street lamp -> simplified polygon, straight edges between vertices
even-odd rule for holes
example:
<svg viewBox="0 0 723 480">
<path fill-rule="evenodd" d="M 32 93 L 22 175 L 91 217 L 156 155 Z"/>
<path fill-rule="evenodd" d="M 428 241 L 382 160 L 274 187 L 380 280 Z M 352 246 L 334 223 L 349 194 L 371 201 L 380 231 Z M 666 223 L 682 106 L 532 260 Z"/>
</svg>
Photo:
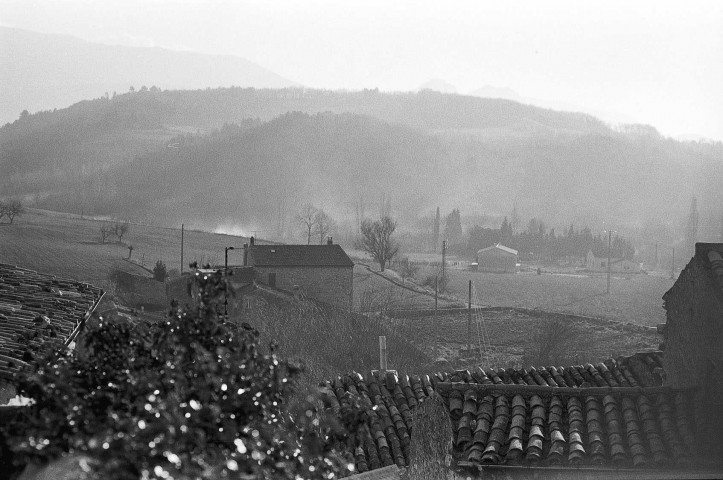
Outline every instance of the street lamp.
<svg viewBox="0 0 723 480">
<path fill-rule="evenodd" d="M 232 246 L 230 247 L 225 247 L 225 256 L 224 275 L 225 279 L 227 277 L 228 265 L 228 250 L 232 250 L 236 249 Z M 224 314 L 227 319 L 227 281 L 224 287 Z"/>
</svg>

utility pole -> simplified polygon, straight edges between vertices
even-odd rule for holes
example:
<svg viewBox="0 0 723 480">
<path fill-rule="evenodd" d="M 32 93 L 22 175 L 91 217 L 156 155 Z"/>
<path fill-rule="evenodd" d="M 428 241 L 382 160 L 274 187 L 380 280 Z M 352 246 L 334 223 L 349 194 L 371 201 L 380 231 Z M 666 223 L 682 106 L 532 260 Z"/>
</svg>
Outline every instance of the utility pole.
<svg viewBox="0 0 723 480">
<path fill-rule="evenodd" d="M 470 341 L 471 343 L 472 329 L 472 305 L 471 301 L 472 295 L 472 280 L 469 280 L 468 293 L 468 327 L 467 342 L 467 346 L 468 354 L 471 354 L 471 346 Z"/>
<path fill-rule="evenodd" d="M 181 269 L 180 267 L 181 274 L 183 274 L 184 262 L 184 224 L 182 224 L 181 246 Z"/>
<path fill-rule="evenodd" d="M 608 230 L 609 237 L 608 248 L 608 252 L 607 273 L 607 294 L 610 294 L 610 285 L 611 271 L 611 267 L 610 263 L 611 261 L 611 235 L 612 231 Z"/>
<path fill-rule="evenodd" d="M 225 254 L 224 273 L 224 277 L 225 281 L 224 286 L 224 315 L 228 320 L 227 305 L 227 294 L 228 282 L 227 278 L 228 276 L 228 251 L 236 249 L 232 246 L 228 247 L 225 247 Z"/>
<path fill-rule="evenodd" d="M 438 302 L 438 277 L 439 276 L 435 275 L 435 298 L 434 296 L 435 302 L 435 322 L 437 318 Z"/>
<path fill-rule="evenodd" d="M 444 289 L 446 288 L 446 284 L 445 269 L 446 262 L 445 257 L 446 259 L 446 254 L 447 240 L 443 240 L 442 247 L 442 278 L 441 276 L 442 288 Z"/>
</svg>

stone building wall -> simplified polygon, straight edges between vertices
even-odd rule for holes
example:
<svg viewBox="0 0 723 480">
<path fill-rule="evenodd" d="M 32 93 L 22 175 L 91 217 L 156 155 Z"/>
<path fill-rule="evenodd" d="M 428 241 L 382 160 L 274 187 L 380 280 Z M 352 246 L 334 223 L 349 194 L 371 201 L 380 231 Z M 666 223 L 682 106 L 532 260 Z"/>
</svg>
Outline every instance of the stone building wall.
<svg viewBox="0 0 723 480">
<path fill-rule="evenodd" d="M 289 291 L 294 293 L 294 287 L 298 286 L 301 294 L 343 308 L 351 310 L 353 297 L 353 267 L 341 267 L 327 266 L 321 267 L 307 266 L 285 267 L 256 267 L 258 281 L 269 285 L 269 274 L 276 273 L 275 287 Z"/>
<path fill-rule="evenodd" d="M 697 411 L 695 415 L 699 438 L 703 447 L 718 455 L 723 455 L 723 448 L 719 436 L 723 429 L 723 349 L 723 297 L 711 271 L 708 260 L 701 255 L 696 255 L 681 273 L 675 284 L 664 296 L 667 321 L 664 334 L 665 342 L 664 364 L 666 375 L 666 383 L 672 386 L 698 386 L 699 390 L 696 396 Z"/>
</svg>

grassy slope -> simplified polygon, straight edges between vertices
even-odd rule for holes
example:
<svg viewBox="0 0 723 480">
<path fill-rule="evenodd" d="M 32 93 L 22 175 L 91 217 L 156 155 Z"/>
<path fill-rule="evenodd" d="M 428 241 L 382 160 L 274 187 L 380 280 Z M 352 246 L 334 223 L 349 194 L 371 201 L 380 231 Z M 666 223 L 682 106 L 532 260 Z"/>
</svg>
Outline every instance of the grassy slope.
<svg viewBox="0 0 723 480">
<path fill-rule="evenodd" d="M 641 275 L 633 275 L 628 278 L 613 276 L 611 283 L 611 295 L 606 294 L 606 275 L 583 277 L 545 274 L 539 275 L 530 273 L 506 274 L 498 274 L 449 269 L 450 292 L 462 299 L 467 297 L 468 281 L 472 279 L 477 298 L 476 303 L 483 305 L 509 307 L 520 307 L 604 318 L 643 325 L 654 326 L 665 321 L 665 312 L 662 306 L 662 296 L 674 284 L 668 277 Z M 422 278 L 434 271 L 429 267 L 421 268 L 417 277 Z"/>
<path fill-rule="evenodd" d="M 415 292 L 409 289 L 402 288 L 376 274 L 371 272 L 366 267 L 356 264 L 354 271 L 354 310 L 361 310 L 372 310 L 377 311 L 381 309 L 411 309 L 434 308 L 434 297 L 426 294 Z M 438 307 L 443 308 L 456 303 L 438 298 Z"/>
<path fill-rule="evenodd" d="M 170 268 L 180 269 L 180 253 L 181 233 L 180 228 L 176 229 L 137 225 L 131 225 L 130 230 L 123 240 L 125 244 L 99 244 L 99 229 L 102 222 L 93 220 L 56 216 L 49 212 L 31 211 L 16 219 L 14 225 L 0 224 L 0 262 L 16 264 L 22 267 L 97 284 L 107 279 L 110 271 L 116 265 L 141 274 L 148 273 L 121 260 L 129 255 L 127 245 L 133 245 L 133 259 L 144 260 L 146 268 L 152 268 L 157 260 L 161 260 Z M 184 261 L 186 265 L 194 260 L 220 265 L 224 260 L 224 247 L 229 246 L 241 247 L 246 240 L 241 237 L 186 230 L 184 241 Z M 241 264 L 241 252 L 229 252 L 229 264 Z"/>
<path fill-rule="evenodd" d="M 514 311 L 482 311 L 473 315 L 472 334 L 469 340 L 473 348 L 473 355 L 461 351 L 466 349 L 468 340 L 468 318 L 466 314 L 430 316 L 416 319 L 394 320 L 398 330 L 407 332 L 407 336 L 426 346 L 423 350 L 435 358 L 448 360 L 454 368 L 465 368 L 475 365 L 486 367 L 497 367 L 524 366 L 523 357 L 528 349 L 534 349 L 537 330 L 547 319 L 554 318 L 554 314 L 531 315 Z M 572 352 L 569 356 L 574 363 L 597 362 L 620 355 L 629 355 L 643 351 L 656 350 L 662 339 L 655 329 L 624 325 L 613 321 L 599 320 L 565 320 L 573 323 L 577 335 L 565 342 L 565 351 Z"/>
</svg>

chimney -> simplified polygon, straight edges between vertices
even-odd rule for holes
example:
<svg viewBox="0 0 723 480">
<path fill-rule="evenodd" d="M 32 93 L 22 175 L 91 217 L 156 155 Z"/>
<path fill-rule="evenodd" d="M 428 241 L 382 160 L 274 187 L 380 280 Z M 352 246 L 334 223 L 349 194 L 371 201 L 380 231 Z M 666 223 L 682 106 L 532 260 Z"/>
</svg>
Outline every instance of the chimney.
<svg viewBox="0 0 723 480">
<path fill-rule="evenodd" d="M 243 246 L 243 252 L 244 250 L 243 257 L 243 266 L 248 266 L 248 255 L 249 245 L 245 243 Z"/>
<path fill-rule="evenodd" d="M 330 236 L 328 236 L 327 239 L 327 245 L 332 245 L 333 243 L 333 238 Z"/>
<path fill-rule="evenodd" d="M 255 240 L 254 236 L 251 236 L 250 239 L 250 245 L 253 246 L 254 246 L 255 242 Z"/>
</svg>

